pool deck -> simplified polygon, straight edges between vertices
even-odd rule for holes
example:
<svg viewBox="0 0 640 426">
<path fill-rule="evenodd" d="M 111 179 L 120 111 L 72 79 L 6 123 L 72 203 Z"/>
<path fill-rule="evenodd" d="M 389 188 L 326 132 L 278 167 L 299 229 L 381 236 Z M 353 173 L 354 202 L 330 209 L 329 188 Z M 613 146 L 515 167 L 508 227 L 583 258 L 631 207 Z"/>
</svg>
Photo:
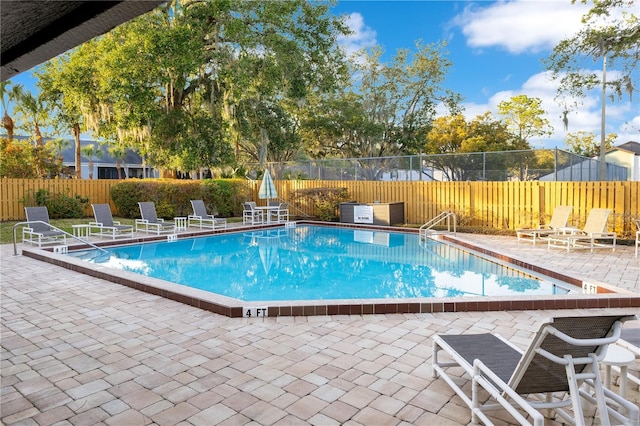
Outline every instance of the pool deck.
<svg viewBox="0 0 640 426">
<path fill-rule="evenodd" d="M 0 246 L 1 283 L 1 343 L 2 347 L 0 421 L 7 425 L 209 425 L 216 424 L 295 425 L 467 425 L 470 420 L 469 411 L 443 380 L 431 376 L 432 337 L 439 333 L 497 332 L 524 349 L 543 320 L 556 315 L 585 315 L 615 313 L 640 314 L 640 308 L 614 308 L 409 314 L 252 318 L 230 318 L 19 255 L 14 257 L 12 244 Z M 517 243 L 515 237 L 457 234 L 458 239 L 537 265 L 640 294 L 640 259 L 633 256 L 633 248 L 625 245 L 612 250 L 579 251 L 570 253 L 541 244 Z M 639 387 L 631 383 L 627 399 L 640 403 Z M 497 410 L 493 418 L 497 424 L 510 424 L 505 413 Z M 592 408 L 588 408 L 589 424 L 599 424 Z M 640 328 L 640 321 L 632 321 L 625 326 Z M 640 360 L 631 368 L 638 375 Z"/>
</svg>

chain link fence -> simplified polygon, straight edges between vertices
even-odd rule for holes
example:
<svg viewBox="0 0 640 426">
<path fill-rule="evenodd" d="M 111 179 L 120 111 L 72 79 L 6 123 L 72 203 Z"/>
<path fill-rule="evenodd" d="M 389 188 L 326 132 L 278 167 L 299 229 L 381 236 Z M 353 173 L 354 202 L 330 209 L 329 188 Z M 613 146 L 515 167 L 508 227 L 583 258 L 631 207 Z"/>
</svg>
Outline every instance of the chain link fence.
<svg viewBox="0 0 640 426">
<path fill-rule="evenodd" d="M 599 181 L 600 164 L 599 160 L 580 156 L 560 149 L 489 152 L 456 154 L 422 155 L 387 157 L 315 160 L 279 163 L 269 163 L 270 170 L 274 173 L 276 179 L 358 180 L 367 181 L 530 181 L 534 180 L 549 181 Z M 628 169 L 614 164 L 606 163 L 606 181 L 622 181 L 627 180 Z"/>
</svg>

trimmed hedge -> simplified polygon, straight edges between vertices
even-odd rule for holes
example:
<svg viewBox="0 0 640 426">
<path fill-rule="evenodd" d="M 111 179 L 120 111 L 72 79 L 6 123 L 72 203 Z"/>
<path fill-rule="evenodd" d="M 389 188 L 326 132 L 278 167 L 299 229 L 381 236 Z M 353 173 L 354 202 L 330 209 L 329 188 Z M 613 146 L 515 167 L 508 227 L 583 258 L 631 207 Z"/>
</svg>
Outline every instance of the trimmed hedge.
<svg viewBox="0 0 640 426">
<path fill-rule="evenodd" d="M 127 218 L 140 218 L 138 202 L 154 201 L 158 217 L 169 219 L 178 216 L 187 216 L 192 213 L 191 199 L 202 199 L 210 212 L 216 208 L 219 217 L 242 216 L 242 202 L 252 199 L 252 195 L 244 180 L 232 179 L 211 179 L 200 181 L 194 181 L 167 179 L 131 179 L 117 183 L 111 187 L 111 198 L 116 206 L 118 215 Z"/>
<path fill-rule="evenodd" d="M 89 203 L 89 198 L 84 198 L 77 194 L 71 195 L 68 190 L 64 193 L 53 193 L 46 189 L 40 189 L 33 195 L 34 200 L 25 200 L 25 206 L 29 205 L 46 206 L 50 219 L 77 218 L 82 218 L 84 215 L 84 207 Z"/>
</svg>

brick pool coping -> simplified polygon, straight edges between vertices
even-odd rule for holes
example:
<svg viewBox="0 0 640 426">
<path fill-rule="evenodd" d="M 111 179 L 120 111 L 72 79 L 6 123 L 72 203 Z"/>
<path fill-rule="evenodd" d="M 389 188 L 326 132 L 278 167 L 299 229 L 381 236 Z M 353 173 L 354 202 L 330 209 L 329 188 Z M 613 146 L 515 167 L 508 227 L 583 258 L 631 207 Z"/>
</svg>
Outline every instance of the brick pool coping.
<svg viewBox="0 0 640 426">
<path fill-rule="evenodd" d="M 461 240 L 451 235 L 439 235 L 438 238 L 493 259 L 576 286 L 576 292 L 588 287 L 590 293 L 579 293 L 560 295 L 508 296 L 451 298 L 379 299 L 245 302 L 232 298 L 125 271 L 116 270 L 61 254 L 53 253 L 51 249 L 22 248 L 23 255 L 59 266 L 77 272 L 88 275 L 229 317 L 243 317 L 249 307 L 254 315 L 258 309 L 269 317 L 286 316 L 349 315 L 492 311 L 578 309 L 585 308 L 613 308 L 640 307 L 640 295 L 600 283 L 586 282 L 580 279 L 523 261 L 506 254 L 482 248 Z M 282 225 L 246 226 L 222 230 L 193 232 L 189 229 L 176 237 L 181 239 L 225 233 L 250 231 L 282 227 Z M 306 221 L 298 221 L 297 224 L 306 224 L 411 233 L 418 233 L 418 229 Z M 124 240 L 93 242 L 100 247 L 167 240 L 166 235 L 137 237 Z M 69 250 L 88 249 L 88 245 L 79 244 L 70 247 Z"/>
</svg>

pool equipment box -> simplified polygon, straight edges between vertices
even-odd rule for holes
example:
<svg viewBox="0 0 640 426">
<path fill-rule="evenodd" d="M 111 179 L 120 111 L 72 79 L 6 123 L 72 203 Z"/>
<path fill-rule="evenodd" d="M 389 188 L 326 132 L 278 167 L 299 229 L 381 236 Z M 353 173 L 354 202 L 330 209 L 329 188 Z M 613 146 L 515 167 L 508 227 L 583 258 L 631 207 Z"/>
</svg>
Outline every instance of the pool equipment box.
<svg viewBox="0 0 640 426">
<path fill-rule="evenodd" d="M 385 225 L 404 224 L 405 220 L 404 215 L 404 202 L 378 203 L 366 203 L 348 202 L 346 203 L 340 203 L 340 222 L 345 223 L 354 223 L 380 225 Z"/>
</svg>

